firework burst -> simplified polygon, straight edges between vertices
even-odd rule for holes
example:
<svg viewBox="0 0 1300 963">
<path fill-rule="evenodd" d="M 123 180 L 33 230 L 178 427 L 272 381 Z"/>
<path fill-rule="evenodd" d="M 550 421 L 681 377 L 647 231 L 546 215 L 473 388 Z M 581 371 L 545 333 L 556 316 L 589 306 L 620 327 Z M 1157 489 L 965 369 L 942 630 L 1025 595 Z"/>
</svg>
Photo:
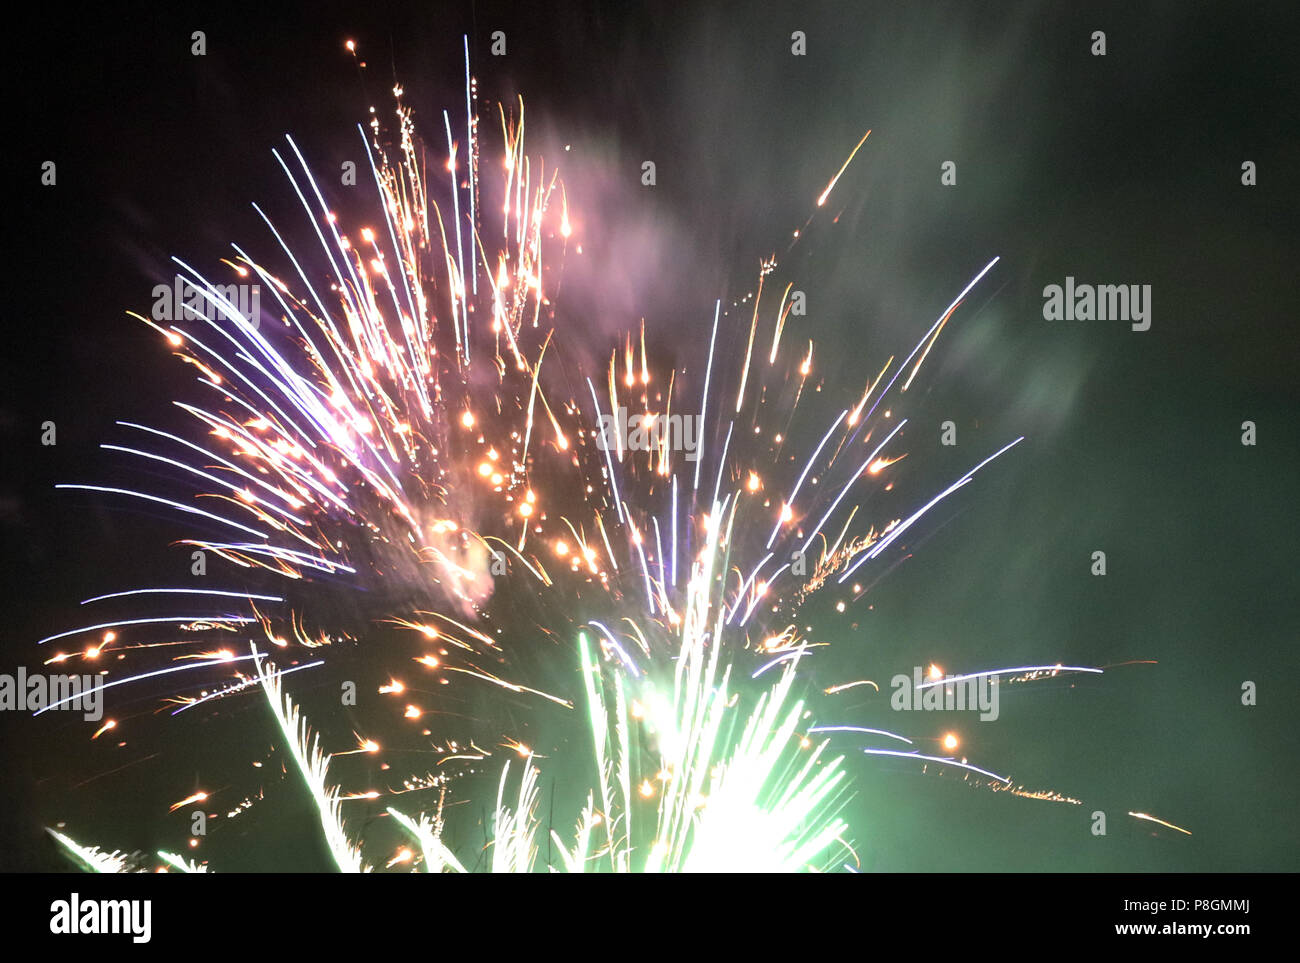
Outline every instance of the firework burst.
<svg viewBox="0 0 1300 963">
<path fill-rule="evenodd" d="M 791 330 L 794 283 L 775 256 L 763 260 L 754 296 L 715 306 L 705 364 L 664 368 L 646 348 L 645 328 L 624 335 L 600 370 L 582 371 L 571 346 L 592 338 L 566 321 L 558 295 L 565 258 L 580 251 L 559 172 L 524 151 L 524 104 L 483 104 L 466 57 L 465 116 L 441 115 L 445 146 L 424 143 L 399 86 L 393 125 L 359 127 L 376 204 L 371 222 L 343 223 L 294 140 L 274 152 L 315 243 L 300 249 L 259 206 L 282 269 L 234 245 L 226 285 L 175 259 L 191 298 L 176 318 L 138 315 L 197 376 L 193 397 L 176 403 L 192 426 L 185 434 L 121 421 L 122 442 L 103 446 L 166 476 L 164 490 L 82 484 L 60 486 L 145 504 L 185 520 L 196 567 L 220 558 L 220 586 L 135 588 L 86 602 L 176 603 L 182 612 L 99 620 L 45 638 L 50 664 L 115 655 L 134 662 L 176 653 L 107 680 L 112 687 L 203 677 L 165 693 L 169 713 L 222 713 L 261 692 L 279 729 L 277 744 L 310 795 L 338 869 L 394 868 L 527 870 L 789 870 L 836 867 L 853 861 L 844 762 L 827 748 L 833 732 L 855 731 L 869 752 L 985 779 L 991 788 L 1035 794 L 961 758 L 920 753 L 904 735 L 862 726 L 817 726 L 800 669 L 822 643 L 800 630 L 800 607 L 826 585 L 843 586 L 1020 439 L 1011 439 L 952 480 L 916 495 L 898 516 L 873 515 L 869 494 L 892 486 L 890 467 L 904 457 L 907 420 L 896 411 L 950 319 L 998 260 L 979 269 L 905 356 L 876 362 L 839 416 L 807 429 L 799 402 L 818 391 L 814 343 Z M 304 683 L 334 671 L 357 748 L 327 753 L 283 680 L 296 672 Z M 557 764 L 585 774 L 571 832 L 542 817 L 544 773 Z M 477 857 L 455 807 L 491 774 L 497 794 Z M 59 832 L 55 838 L 88 868 L 119 871 L 140 861 L 83 847 Z M 346 755 L 383 760 L 381 788 L 347 788 Z M 799 243 L 866 142 L 865 134 L 813 203 Z M 734 366 L 715 358 L 719 329 L 737 325 L 746 349 Z M 1056 665 L 993 671 L 1026 680 L 1097 669 Z M 255 808 L 262 790 L 254 789 L 214 814 L 217 827 Z M 525 737 L 531 717 L 581 736 Z M 255 314 L 237 295 L 238 285 L 256 285 L 266 309 Z M 204 868 L 172 853 L 158 854 L 173 869 Z M 796 456 L 796 436 L 820 439 Z"/>
</svg>

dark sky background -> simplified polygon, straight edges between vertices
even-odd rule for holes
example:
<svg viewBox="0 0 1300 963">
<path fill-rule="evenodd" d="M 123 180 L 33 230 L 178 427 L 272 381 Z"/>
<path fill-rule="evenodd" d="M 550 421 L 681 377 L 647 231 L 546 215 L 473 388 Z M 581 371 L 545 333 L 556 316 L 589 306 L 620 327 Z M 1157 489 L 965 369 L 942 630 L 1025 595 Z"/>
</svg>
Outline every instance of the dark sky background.
<svg viewBox="0 0 1300 963">
<path fill-rule="evenodd" d="M 924 522 L 904 562 L 850 613 L 814 612 L 835 641 L 816 678 L 887 678 L 933 660 L 954 671 L 1027 663 L 1152 661 L 1070 686 L 1059 681 L 1005 691 L 998 723 L 960 722 L 970 761 L 1085 801 L 1081 807 L 1026 801 L 849 754 L 856 793 L 847 810 L 864 867 L 875 870 L 1297 870 L 1296 818 L 1297 400 L 1297 15 L 1293 5 L 917 3 L 627 5 L 453 3 L 209 9 L 40 7 L 10 39 L 13 186 L 0 391 L 0 531 L 6 600 L 0 671 L 40 664 L 35 640 L 77 624 L 79 599 L 169 577 L 184 560 L 173 521 L 53 487 L 58 482 L 110 483 L 115 420 L 159 422 L 190 377 L 125 310 L 147 311 L 169 255 L 210 266 L 235 242 L 271 249 L 251 201 L 288 221 L 298 212 L 270 151 L 290 132 L 320 171 L 361 156 L 355 126 L 396 76 L 435 146 L 444 106 L 463 112 L 461 37 L 466 32 L 484 96 L 526 99 L 530 152 L 558 158 L 590 257 L 567 274 L 563 310 L 595 349 L 645 316 L 652 350 L 668 364 L 695 365 L 707 350 L 712 302 L 751 290 L 759 258 L 781 248 L 864 130 L 874 131 L 831 198 L 841 219 L 798 251 L 811 307 L 799 336 L 816 340 L 822 415 L 852 401 L 889 354 L 903 353 L 993 255 L 1003 259 L 950 324 L 918 382 L 907 489 L 931 491 L 1020 433 L 1028 440 Z M 82 722 L 0 717 L 0 869 L 64 868 L 39 828 L 65 818 L 79 838 L 117 849 L 179 844 L 184 823 L 154 840 L 154 803 L 221 780 L 215 768 L 185 771 L 186 740 L 223 737 L 179 728 L 162 760 L 111 775 L 113 752 L 87 743 Z M 1045 322 L 1041 289 L 1065 279 L 1153 286 L 1152 329 L 1133 333 L 1124 322 Z M 845 696 L 817 710 L 823 722 L 894 727 L 881 702 Z M 308 826 L 289 844 L 229 856 L 241 868 L 280 868 L 292 846 L 317 861 Z M 1149 812 L 1193 830 L 1190 838 L 1127 819 L 1125 810 Z M 363 84 L 341 43 L 351 36 L 370 65 Z M 743 351 L 742 324 L 720 334 L 722 356 Z M 958 424 L 957 451 L 938 449 L 939 423 Z M 39 186 L 42 161 L 58 162 L 58 187 Z M 487 56 L 495 29 L 508 34 L 508 56 Z M 1088 833 L 1091 810 L 1107 812 L 1109 835 Z M 639 185 L 641 161 L 657 162 L 657 187 Z M 1092 551 L 1107 552 L 1109 575 L 1089 575 Z M 189 34 L 207 31 L 207 56 L 191 57 Z M 808 55 L 790 56 L 791 31 L 807 32 Z M 1259 706 L 1240 705 L 1242 681 L 1259 685 Z M 1107 56 L 1090 56 L 1091 31 L 1106 31 Z M 39 445 L 44 420 L 57 422 L 58 446 Z M 1241 446 L 1242 421 L 1258 424 L 1258 446 Z M 957 163 L 957 187 L 940 185 L 940 164 Z M 1257 164 L 1258 186 L 1240 184 L 1244 160 Z"/>
</svg>

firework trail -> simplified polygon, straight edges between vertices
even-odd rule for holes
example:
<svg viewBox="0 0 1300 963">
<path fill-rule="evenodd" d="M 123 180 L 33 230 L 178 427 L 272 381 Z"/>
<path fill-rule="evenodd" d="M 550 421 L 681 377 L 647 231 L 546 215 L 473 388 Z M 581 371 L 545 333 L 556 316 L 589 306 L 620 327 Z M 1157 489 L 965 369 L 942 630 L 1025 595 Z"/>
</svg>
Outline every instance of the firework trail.
<svg viewBox="0 0 1300 963">
<path fill-rule="evenodd" d="M 200 672 L 203 683 L 166 693 L 171 712 L 218 712 L 260 688 L 280 732 L 279 745 L 310 794 L 337 869 L 362 872 L 371 864 L 456 872 L 478 864 L 452 827 L 462 777 L 499 773 L 482 857 L 492 870 L 791 870 L 842 866 L 851 856 L 843 759 L 827 750 L 834 734 L 911 741 L 875 727 L 817 724 L 796 691 L 819 644 L 797 631 L 799 605 L 832 580 L 842 584 L 1023 439 L 1015 438 L 936 490 L 916 493 L 906 514 L 871 519 L 868 501 L 905 454 L 906 420 L 893 413 L 951 317 L 998 260 L 982 266 L 903 358 L 878 362 L 859 399 L 805 434 L 821 439 L 803 459 L 788 450 L 801 400 L 814 392 L 813 347 L 789 335 L 792 285 L 775 256 L 763 261 L 753 303 L 730 306 L 749 315 L 746 353 L 733 371 L 714 354 L 733 311 L 715 303 L 705 369 L 659 368 L 641 333 L 613 346 L 605 371 L 576 372 L 569 348 L 585 336 L 564 326 L 555 295 L 569 248 L 580 254 L 559 172 L 524 152 L 524 104 L 482 104 L 466 50 L 465 128 L 443 111 L 444 148 L 425 145 L 397 86 L 394 126 L 358 127 L 377 204 L 372 222 L 343 225 L 294 140 L 273 151 L 315 241 L 302 249 L 257 205 L 283 269 L 234 245 L 225 284 L 174 258 L 192 295 L 175 318 L 138 315 L 196 375 L 194 398 L 177 401 L 189 433 L 120 421 L 123 442 L 103 446 L 171 479 L 167 492 L 86 484 L 60 485 L 174 514 L 192 526 L 182 545 L 225 562 L 220 588 L 144 587 L 99 594 L 84 605 L 178 602 L 185 614 L 101 619 L 48 636 L 49 664 L 117 656 L 120 664 L 175 649 L 170 663 L 111 673 L 110 687 Z M 359 748 L 328 754 L 281 680 L 335 666 L 340 679 L 379 671 L 384 681 L 361 700 L 377 738 L 353 729 Z M 586 747 L 562 739 L 591 786 L 569 836 L 540 816 L 549 753 L 510 734 L 521 712 L 582 723 Z M 365 860 L 355 828 L 366 814 L 418 848 Z M 384 757 L 385 788 L 344 792 L 345 756 Z M 864 752 L 954 767 L 1011 783 L 961 759 L 867 746 Z M 84 866 L 119 871 L 131 862 L 54 835 Z M 864 135 L 812 205 L 806 232 L 868 139 Z M 486 183 L 479 153 L 499 133 L 501 179 Z M 237 296 L 237 285 L 256 283 L 270 307 L 255 317 Z M 251 791 L 216 823 L 249 811 L 262 793 Z M 168 852 L 163 863 L 186 872 L 205 868 Z M 983 672 L 1055 675 L 1049 666 Z M 785 282 L 775 312 L 763 292 Z M 417 794 L 414 810 L 387 797 Z"/>
</svg>

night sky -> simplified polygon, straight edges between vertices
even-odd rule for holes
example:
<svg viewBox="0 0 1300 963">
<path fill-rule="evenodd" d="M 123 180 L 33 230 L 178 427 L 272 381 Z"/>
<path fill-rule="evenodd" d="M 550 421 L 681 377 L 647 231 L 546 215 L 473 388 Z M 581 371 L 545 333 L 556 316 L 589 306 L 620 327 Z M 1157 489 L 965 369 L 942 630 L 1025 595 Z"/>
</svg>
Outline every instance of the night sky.
<svg viewBox="0 0 1300 963">
<path fill-rule="evenodd" d="M 274 246 L 250 201 L 301 232 L 307 228 L 271 152 L 289 132 L 320 171 L 363 157 L 355 127 L 397 78 L 433 148 L 442 150 L 442 108 L 464 111 L 462 34 L 485 99 L 526 102 L 529 151 L 558 161 L 589 257 L 567 267 L 558 308 L 576 365 L 598 373 L 615 341 L 645 318 L 651 355 L 698 378 L 717 297 L 727 303 L 753 290 L 760 258 L 782 250 L 865 129 L 873 132 L 833 193 L 834 214 L 792 255 L 810 302 L 793 338 L 814 341 L 818 391 L 800 422 L 825 425 L 891 354 L 904 354 L 984 263 L 1002 259 L 951 320 L 917 383 L 899 488 L 930 493 L 1019 434 L 1027 439 L 934 513 L 869 578 L 908 555 L 843 615 L 830 595 L 811 604 L 804 619 L 835 643 L 812 662 L 810 689 L 937 664 L 953 672 L 1024 664 L 1157 662 L 1005 689 L 997 723 L 956 722 L 970 761 L 1085 801 L 1082 807 L 1026 800 L 847 750 L 855 794 L 845 809 L 864 868 L 876 871 L 1246 871 L 1300 869 L 1296 776 L 1297 422 L 1297 14 L 1293 5 L 917 3 L 623 5 L 471 3 L 304 5 L 302 12 L 41 7 L 9 35 L 13 193 L 0 398 L 0 556 L 7 595 L 0 672 L 40 665 L 36 640 L 87 621 L 80 599 L 136 586 L 170 584 L 188 563 L 177 518 L 54 485 L 139 478 L 99 444 L 123 441 L 114 421 L 183 425 L 169 402 L 191 395 L 192 373 L 125 311 L 147 312 L 171 255 L 212 267 L 233 241 L 265 253 Z M 66 869 L 41 828 L 63 820 L 78 840 L 127 850 L 183 846 L 187 825 L 165 807 L 201 786 L 244 793 L 248 759 L 275 743 L 271 720 L 255 703 L 180 724 L 150 716 L 166 689 L 142 687 L 106 711 L 133 714 L 127 749 L 90 741 L 81 717 L 0 713 L 0 869 Z M 271 779 L 267 802 L 202 855 L 231 869 L 328 868 L 301 792 Z M 1066 280 L 1152 286 L 1151 330 L 1136 333 L 1123 321 L 1044 321 L 1042 290 Z M 882 696 L 843 695 L 815 705 L 823 723 L 901 726 Z M 742 357 L 748 316 L 743 307 L 720 332 L 719 357 Z M 1190 837 L 1126 817 L 1147 812 L 1192 830 Z M 932 737 L 948 724 L 916 714 L 908 731 Z M 342 42 L 352 37 L 368 66 L 363 80 Z M 507 32 L 507 56 L 489 56 L 492 30 Z M 338 199 L 343 211 L 366 209 L 371 192 Z M 957 448 L 939 446 L 941 423 L 956 423 Z M 191 31 L 206 31 L 207 56 L 190 55 Z M 1107 836 L 1088 832 L 1095 809 L 1107 812 Z M 39 183 L 44 161 L 57 162 L 57 187 Z M 57 446 L 40 445 L 42 422 L 57 423 Z M 657 185 L 640 184 L 642 161 L 657 163 Z M 790 54 L 794 30 L 807 34 L 807 55 Z M 1106 32 L 1106 56 L 1090 54 L 1094 30 Z M 1241 705 L 1246 680 L 1258 685 L 1258 705 Z M 1106 552 L 1107 575 L 1089 573 L 1096 550 Z M 1257 445 L 1241 444 L 1243 421 L 1256 423 Z M 1242 185 L 1242 162 L 1254 162 L 1258 184 Z M 945 161 L 956 163 L 956 186 L 940 183 Z"/>
</svg>

